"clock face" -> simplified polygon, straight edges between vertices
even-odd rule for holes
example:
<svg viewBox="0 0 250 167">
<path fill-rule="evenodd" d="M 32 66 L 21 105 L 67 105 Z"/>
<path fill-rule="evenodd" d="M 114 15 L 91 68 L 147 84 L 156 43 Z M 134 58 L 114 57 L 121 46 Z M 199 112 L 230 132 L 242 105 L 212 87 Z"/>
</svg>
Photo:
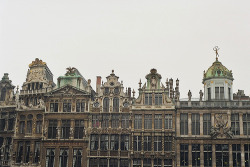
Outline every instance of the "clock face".
<svg viewBox="0 0 250 167">
<path fill-rule="evenodd" d="M 94 107 L 99 107 L 99 103 L 97 102 L 95 102 L 94 105 Z"/>
</svg>

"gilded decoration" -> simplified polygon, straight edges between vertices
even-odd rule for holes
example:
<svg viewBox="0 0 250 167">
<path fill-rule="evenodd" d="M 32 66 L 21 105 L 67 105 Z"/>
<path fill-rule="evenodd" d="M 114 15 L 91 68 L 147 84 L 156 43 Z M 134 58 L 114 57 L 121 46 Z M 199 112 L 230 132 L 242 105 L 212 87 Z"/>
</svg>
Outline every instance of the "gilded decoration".
<svg viewBox="0 0 250 167">
<path fill-rule="evenodd" d="M 39 65 L 43 65 L 43 66 L 47 64 L 41 60 L 40 61 L 37 57 L 34 62 L 33 60 L 31 64 L 29 64 L 29 67 L 38 66 Z"/>
</svg>

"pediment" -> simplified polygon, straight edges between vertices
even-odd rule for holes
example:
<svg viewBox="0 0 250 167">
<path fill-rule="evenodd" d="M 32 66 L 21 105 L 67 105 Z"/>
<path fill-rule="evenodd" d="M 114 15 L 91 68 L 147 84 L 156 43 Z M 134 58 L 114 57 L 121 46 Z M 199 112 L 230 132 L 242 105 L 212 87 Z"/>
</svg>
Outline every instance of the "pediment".
<svg viewBox="0 0 250 167">
<path fill-rule="evenodd" d="M 84 90 L 82 90 L 73 86 L 69 85 L 65 85 L 65 86 L 52 90 L 49 94 L 55 96 L 60 96 L 62 95 L 67 96 L 82 95 L 90 95 L 90 93 L 89 93 Z"/>
</svg>

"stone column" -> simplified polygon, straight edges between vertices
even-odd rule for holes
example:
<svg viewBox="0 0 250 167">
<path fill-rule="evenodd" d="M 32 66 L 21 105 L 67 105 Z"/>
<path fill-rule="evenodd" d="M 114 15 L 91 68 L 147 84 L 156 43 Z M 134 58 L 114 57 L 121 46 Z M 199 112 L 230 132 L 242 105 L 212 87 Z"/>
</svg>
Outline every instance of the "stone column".
<svg viewBox="0 0 250 167">
<path fill-rule="evenodd" d="M 203 113 L 201 113 L 200 116 L 200 134 L 202 137 L 203 133 Z"/>
<path fill-rule="evenodd" d="M 233 162 L 232 149 L 232 144 L 229 144 L 229 166 L 233 166 Z"/>
<path fill-rule="evenodd" d="M 215 145 L 216 144 L 212 144 L 212 166 L 216 166 L 216 153 L 215 150 L 216 152 Z"/>
<path fill-rule="evenodd" d="M 244 148 L 244 144 L 241 144 L 241 167 L 245 167 L 245 159 Z"/>
<path fill-rule="evenodd" d="M 176 161 L 177 167 L 180 167 L 180 146 L 179 142 L 176 146 L 176 152 L 177 150 L 176 157 L 177 155 L 176 159 L 177 163 Z"/>
<path fill-rule="evenodd" d="M 243 113 L 239 113 L 239 117 L 240 131 L 240 136 L 241 136 L 245 135 L 243 133 Z M 243 146 L 243 148 L 244 148 L 244 147 Z"/>
<path fill-rule="evenodd" d="M 213 113 L 211 113 L 211 126 L 215 126 L 215 114 Z"/>
<path fill-rule="evenodd" d="M 203 143 L 201 144 L 200 145 L 200 167 L 204 167 L 204 147 Z"/>
<path fill-rule="evenodd" d="M 180 135 L 180 113 L 177 113 L 176 116 L 176 132 L 178 138 Z"/>
<path fill-rule="evenodd" d="M 188 136 L 191 136 L 192 134 L 192 122 L 191 118 L 192 114 L 190 113 L 188 113 Z"/>
<path fill-rule="evenodd" d="M 188 166 L 191 167 L 192 167 L 192 144 L 189 143 L 188 146 Z"/>
</svg>

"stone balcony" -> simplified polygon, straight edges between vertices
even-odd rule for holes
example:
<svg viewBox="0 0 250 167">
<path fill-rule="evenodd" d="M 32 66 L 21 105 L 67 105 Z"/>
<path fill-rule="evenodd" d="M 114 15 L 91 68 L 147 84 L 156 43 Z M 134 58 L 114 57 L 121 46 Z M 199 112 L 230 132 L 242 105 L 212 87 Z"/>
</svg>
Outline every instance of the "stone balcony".
<svg viewBox="0 0 250 167">
<path fill-rule="evenodd" d="M 177 108 L 183 108 L 187 107 L 194 108 L 219 108 L 217 107 L 222 108 L 220 107 L 227 108 L 245 108 L 250 107 L 250 101 L 242 101 L 244 100 L 239 101 L 233 100 L 235 101 L 184 101 L 176 102 L 176 103 Z"/>
<path fill-rule="evenodd" d="M 45 88 L 41 89 L 29 90 L 20 90 L 20 95 L 25 95 L 40 94 L 47 93 L 52 91 L 54 89 L 50 88 Z"/>
</svg>

